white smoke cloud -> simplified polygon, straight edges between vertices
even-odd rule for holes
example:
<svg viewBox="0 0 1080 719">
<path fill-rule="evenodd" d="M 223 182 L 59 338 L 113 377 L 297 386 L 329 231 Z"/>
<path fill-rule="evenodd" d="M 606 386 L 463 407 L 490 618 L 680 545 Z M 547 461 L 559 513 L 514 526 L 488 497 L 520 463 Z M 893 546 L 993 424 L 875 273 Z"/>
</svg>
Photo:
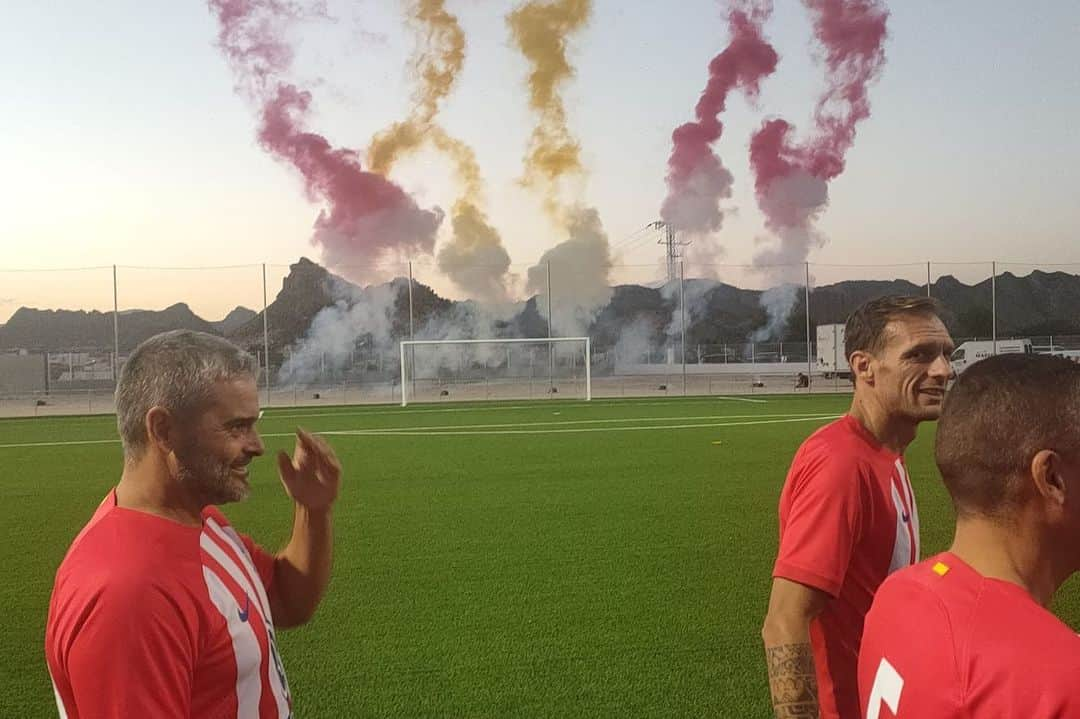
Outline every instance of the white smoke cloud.
<svg viewBox="0 0 1080 719">
<path fill-rule="evenodd" d="M 681 287 L 678 281 L 666 283 L 661 291 L 663 296 L 672 306 L 672 315 L 665 329 L 665 334 L 669 342 L 677 343 L 681 340 L 683 328 L 683 312 L 679 302 L 685 302 L 685 325 L 688 330 L 694 323 L 704 319 L 708 313 L 708 294 L 718 286 L 719 282 L 713 279 L 686 278 Z M 681 299 L 680 294 L 684 295 Z"/>
<path fill-rule="evenodd" d="M 732 197 L 733 176 L 721 163 L 715 155 L 707 153 L 699 157 L 697 165 L 683 187 L 676 193 L 670 193 L 661 208 L 661 218 L 679 232 L 685 232 L 701 236 L 721 230 L 724 215 L 718 201 Z"/>
<path fill-rule="evenodd" d="M 771 245 L 758 252 L 754 258 L 754 266 L 769 279 L 780 284 L 762 293 L 761 303 L 768 316 L 768 324 L 754 332 L 753 341 L 760 341 L 778 336 L 784 330 L 786 322 L 798 298 L 798 285 L 805 282 L 805 264 L 811 250 L 824 245 L 828 240 L 815 226 L 817 219 L 828 205 L 828 183 L 800 169 L 773 182 L 760 202 L 762 208 L 772 220 L 770 227 L 774 234 Z"/>
<path fill-rule="evenodd" d="M 752 342 L 762 342 L 774 339 L 782 339 L 786 323 L 798 298 L 800 287 L 792 284 L 783 284 L 764 291 L 760 297 L 760 303 L 767 313 L 768 321 L 766 325 L 755 330 L 752 336 Z"/>
<path fill-rule="evenodd" d="M 610 300 L 612 292 L 609 279 L 612 263 L 609 243 L 597 211 L 592 208 L 578 208 L 571 213 L 567 223 L 569 238 L 545 252 L 538 263 L 527 271 L 527 291 L 537 295 L 537 307 L 543 317 L 547 318 L 548 306 L 548 269 L 550 266 L 552 321 L 553 334 L 557 336 L 584 336 L 596 315 Z"/>
<path fill-rule="evenodd" d="M 621 329 L 615 348 L 615 352 L 619 365 L 623 365 L 647 363 L 650 357 L 655 358 L 656 347 L 654 326 L 647 318 L 639 317 Z"/>
<path fill-rule="evenodd" d="M 336 299 L 334 304 L 323 308 L 315 316 L 303 339 L 295 345 L 280 370 L 279 383 L 307 385 L 322 377 L 326 371 L 334 372 L 348 367 L 357 350 L 371 350 L 387 348 L 393 345 L 392 328 L 398 293 L 396 283 L 370 287 L 361 292 L 333 277 L 330 290 Z"/>
</svg>

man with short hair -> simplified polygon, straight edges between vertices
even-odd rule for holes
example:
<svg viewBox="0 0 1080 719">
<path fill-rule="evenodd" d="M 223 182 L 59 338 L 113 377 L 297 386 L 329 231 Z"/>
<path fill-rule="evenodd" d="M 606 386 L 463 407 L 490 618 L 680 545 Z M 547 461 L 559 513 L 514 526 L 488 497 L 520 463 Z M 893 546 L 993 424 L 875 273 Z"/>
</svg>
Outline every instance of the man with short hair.
<svg viewBox="0 0 1080 719">
<path fill-rule="evenodd" d="M 295 506 L 291 540 L 274 556 L 234 530 L 215 505 L 242 500 L 249 494 L 248 464 L 265 450 L 255 425 L 260 415 L 254 358 L 223 339 L 197 332 L 175 331 L 154 336 L 137 347 L 123 367 L 116 389 L 117 422 L 125 453 L 122 477 L 72 544 L 56 575 L 46 630 L 46 657 L 61 717 L 289 717 L 292 705 L 274 629 L 299 625 L 312 617 L 330 577 L 332 540 L 331 509 L 339 490 L 341 465 L 324 440 L 298 429 L 294 454 L 278 453 L 279 478 Z"/>
<path fill-rule="evenodd" d="M 853 719 L 858 716 L 857 659 L 863 620 L 878 587 L 888 574 L 919 560 L 919 516 L 902 456 L 921 422 L 937 419 L 951 371 L 949 360 L 954 345 L 941 319 L 939 303 L 929 298 L 889 296 L 866 302 L 848 318 L 845 330 L 845 355 L 853 372 L 854 398 L 848 414 L 814 433 L 796 452 L 779 501 L 780 539 L 767 615 L 762 629 L 775 716 Z"/>
<path fill-rule="evenodd" d="M 859 687 L 865 718 L 986 718 L 1063 719 L 1080 715 L 1080 637 L 1047 610 L 1056 591 L 1080 566 L 1080 366 L 1058 357 L 1011 354 L 982 359 L 964 372 L 950 392 L 939 423 L 936 441 L 936 461 L 957 513 L 954 542 L 948 551 L 893 575 L 880 588 L 867 619 L 859 661 Z"/>
</svg>

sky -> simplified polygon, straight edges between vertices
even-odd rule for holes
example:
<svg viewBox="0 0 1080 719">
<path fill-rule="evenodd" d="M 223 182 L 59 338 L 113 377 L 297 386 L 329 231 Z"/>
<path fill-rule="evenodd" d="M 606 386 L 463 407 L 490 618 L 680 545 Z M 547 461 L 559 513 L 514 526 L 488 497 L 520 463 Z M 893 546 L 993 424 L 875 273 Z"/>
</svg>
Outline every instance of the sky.
<svg viewBox="0 0 1080 719">
<path fill-rule="evenodd" d="M 268 263 L 269 300 L 299 256 L 320 257 L 309 241 L 321 204 L 306 197 L 298 174 L 263 151 L 255 140 L 255 108 L 234 90 L 235 79 L 216 44 L 216 24 L 205 3 L 195 0 L 98 0 L 90 4 L 14 0 L 0 26 L 0 81 L 6 93 L 0 112 L 0 323 L 19 307 L 112 309 L 112 265 L 117 265 L 119 307 L 160 308 L 182 299 L 211 321 L 238 304 L 262 307 L 262 263 Z M 1080 3 L 1070 0 L 1023 3 L 983 0 L 891 0 L 884 72 L 870 90 L 871 117 L 861 124 L 844 173 L 829 185 L 830 204 L 817 225 L 829 241 L 811 253 L 813 282 L 901 277 L 925 282 L 927 260 L 934 276 L 952 273 L 969 282 L 987 276 L 993 259 L 1017 274 L 1080 262 L 1080 53 Z M 706 64 L 728 42 L 723 3 L 705 0 L 658 3 L 595 0 L 589 24 L 569 40 L 575 76 L 564 89 L 570 130 L 581 143 L 587 175 L 580 199 L 596 207 L 615 251 L 619 281 L 653 281 L 661 274 L 662 249 L 638 231 L 659 217 L 672 129 L 689 119 L 707 78 Z M 562 238 L 542 211 L 540 198 L 519 182 L 532 121 L 524 85 L 528 66 L 511 41 L 505 18 L 516 4 L 494 0 L 446 0 L 467 35 L 466 59 L 458 84 L 439 116 L 448 131 L 474 148 L 485 180 L 486 206 L 519 275 Z M 298 54 L 295 77 L 314 94 L 312 126 L 336 145 L 364 150 L 376 132 L 406 115 L 414 84 L 407 67 L 417 39 L 403 21 L 404 4 L 372 0 L 328 0 L 329 19 L 309 18 L 291 29 Z M 746 286 L 761 282 L 735 266 L 750 262 L 766 230 L 755 200 L 747 154 L 750 136 L 765 118 L 780 116 L 805 129 L 823 83 L 806 10 L 793 0 L 778 0 L 765 32 L 781 59 L 753 106 L 736 94 L 722 118 L 726 130 L 714 149 L 735 177 L 723 226 L 711 241 L 688 249 L 687 276 L 711 275 Z M 424 153 L 395 167 L 392 176 L 424 206 L 451 207 L 457 192 L 451 165 L 435 153 Z M 430 256 L 416 256 L 413 274 L 446 295 L 457 296 Z"/>
</svg>

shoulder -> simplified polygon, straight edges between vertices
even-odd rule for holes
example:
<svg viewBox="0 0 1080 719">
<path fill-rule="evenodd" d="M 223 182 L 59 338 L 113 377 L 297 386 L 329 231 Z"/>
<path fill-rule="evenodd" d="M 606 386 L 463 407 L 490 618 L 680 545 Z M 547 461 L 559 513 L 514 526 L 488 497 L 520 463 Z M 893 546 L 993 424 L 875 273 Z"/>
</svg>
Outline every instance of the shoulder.
<svg viewBox="0 0 1080 719">
<path fill-rule="evenodd" d="M 891 573 L 877 590 L 866 619 L 865 633 L 883 646 L 916 643 L 929 653 L 953 655 L 965 625 L 970 622 L 971 609 L 977 592 L 944 588 L 934 568 L 938 563 L 938 558 L 934 557 Z"/>
<path fill-rule="evenodd" d="M 859 438 L 851 431 L 846 417 L 834 421 L 818 429 L 803 442 L 796 455 L 796 459 L 805 462 L 825 461 L 834 464 L 856 464 L 861 455 Z"/>
<path fill-rule="evenodd" d="M 952 678 L 956 672 L 957 640 L 957 619 L 955 609 L 925 577 L 928 572 L 932 573 L 933 559 L 893 572 L 879 587 L 865 620 L 860 662 L 873 664 L 881 657 L 887 657 L 905 674 L 917 673 L 927 662 Z"/>
<path fill-rule="evenodd" d="M 152 587 L 183 588 L 201 575 L 197 532 L 176 531 L 182 528 L 165 525 L 160 518 L 139 515 L 133 512 L 114 512 L 102 516 L 84 530 L 70 549 L 57 571 L 56 591 L 76 591 L 83 594 L 106 592 L 120 596 L 134 594 Z"/>
<path fill-rule="evenodd" d="M 865 474 L 866 463 L 857 441 L 843 423 L 843 420 L 838 420 L 818 430 L 802 443 L 792 462 L 789 473 L 789 480 L 794 484 L 796 489 L 809 482 L 819 486 L 857 486 L 852 480 Z"/>
<path fill-rule="evenodd" d="M 897 697 L 903 692 L 904 716 L 937 717 L 967 715 L 955 713 L 963 703 L 965 681 L 957 663 L 957 642 L 950 608 L 933 586 L 923 581 L 933 563 L 923 562 L 892 573 L 879 587 L 865 620 L 858 659 L 858 680 L 862 705 L 868 706 L 882 699 L 882 692 L 891 687 Z"/>
<path fill-rule="evenodd" d="M 934 568 L 939 562 L 938 557 L 933 557 L 891 573 L 883 582 L 875 595 L 872 610 L 879 614 L 901 610 L 904 615 L 913 615 L 918 622 L 932 621 L 936 619 L 947 620 L 948 612 L 948 603 L 932 579 L 936 574 Z M 926 610 L 930 614 L 922 616 L 917 616 L 920 610 Z"/>
</svg>

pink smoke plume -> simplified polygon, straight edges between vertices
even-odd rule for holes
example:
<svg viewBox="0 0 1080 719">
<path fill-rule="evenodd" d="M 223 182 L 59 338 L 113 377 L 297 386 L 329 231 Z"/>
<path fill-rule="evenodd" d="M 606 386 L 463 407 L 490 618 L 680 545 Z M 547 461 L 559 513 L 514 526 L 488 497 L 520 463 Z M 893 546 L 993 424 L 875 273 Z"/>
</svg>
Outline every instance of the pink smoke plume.
<svg viewBox="0 0 1080 719">
<path fill-rule="evenodd" d="M 668 195 L 661 208 L 661 217 L 676 230 L 700 234 L 714 232 L 722 226 L 723 214 L 718 203 L 731 195 L 732 176 L 710 146 L 721 137 L 723 127 L 718 116 L 725 110 L 728 94 L 737 87 L 753 100 L 758 94 L 761 80 L 774 72 L 778 59 L 777 53 L 762 35 L 762 25 L 772 12 L 771 0 L 736 0 L 727 14 L 730 36 L 729 45 L 711 60 L 709 67 L 709 80 L 695 108 L 696 121 L 687 122 L 672 132 L 673 150 L 668 162 Z"/>
<path fill-rule="evenodd" d="M 879 75 L 885 60 L 883 45 L 888 13 L 878 0 L 803 0 L 812 13 L 815 36 L 824 49 L 828 86 L 815 106 L 813 138 L 801 145 L 790 142 L 792 126 L 783 119 L 767 120 L 751 139 L 750 160 L 755 176 L 755 191 L 768 227 L 779 236 L 779 246 L 760 252 L 754 261 L 759 264 L 791 264 L 805 261 L 812 246 L 823 241 L 813 228 L 813 222 L 828 203 L 828 182 L 843 172 L 845 155 L 854 143 L 856 125 L 871 115 L 867 92 L 869 83 Z"/>
<path fill-rule="evenodd" d="M 270 154 L 294 167 L 302 176 L 308 200 L 327 203 L 316 220 L 312 243 L 322 248 L 324 261 L 354 276 L 364 276 L 363 266 L 371 267 L 381 259 L 415 252 L 432 253 L 443 211 L 421 209 L 404 190 L 381 175 L 363 170 L 357 152 L 347 148 L 335 148 L 322 136 L 305 129 L 312 96 L 285 79 L 292 66 L 293 51 L 283 36 L 287 24 L 307 15 L 326 15 L 323 3 L 317 2 L 306 8 L 280 0 L 209 0 L 209 5 L 219 21 L 218 41 L 236 76 L 239 90 L 260 107 L 259 142 Z"/>
</svg>

